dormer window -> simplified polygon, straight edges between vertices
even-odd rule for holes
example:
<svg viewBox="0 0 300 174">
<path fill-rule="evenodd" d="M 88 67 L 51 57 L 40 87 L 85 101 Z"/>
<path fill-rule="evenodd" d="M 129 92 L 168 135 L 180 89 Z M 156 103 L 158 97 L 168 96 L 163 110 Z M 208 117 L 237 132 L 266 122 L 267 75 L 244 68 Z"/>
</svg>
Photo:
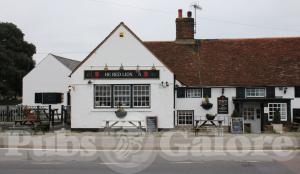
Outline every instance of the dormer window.
<svg viewBox="0 0 300 174">
<path fill-rule="evenodd" d="M 246 93 L 246 97 L 250 98 L 253 97 L 265 97 L 266 95 L 266 89 L 264 88 L 246 88 L 245 93 Z"/>
</svg>

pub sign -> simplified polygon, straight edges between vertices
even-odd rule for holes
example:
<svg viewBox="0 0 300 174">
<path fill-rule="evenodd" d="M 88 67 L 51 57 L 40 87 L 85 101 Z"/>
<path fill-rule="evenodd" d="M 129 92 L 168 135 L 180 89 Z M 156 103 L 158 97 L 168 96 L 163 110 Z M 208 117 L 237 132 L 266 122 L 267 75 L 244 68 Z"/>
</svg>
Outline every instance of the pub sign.
<svg viewBox="0 0 300 174">
<path fill-rule="evenodd" d="M 222 95 L 223 96 L 221 96 L 217 98 L 218 102 L 218 114 L 228 114 L 228 98 Z"/>
<path fill-rule="evenodd" d="M 140 71 L 134 70 L 85 70 L 84 73 L 84 79 L 159 79 L 159 70 L 138 70 Z"/>
</svg>

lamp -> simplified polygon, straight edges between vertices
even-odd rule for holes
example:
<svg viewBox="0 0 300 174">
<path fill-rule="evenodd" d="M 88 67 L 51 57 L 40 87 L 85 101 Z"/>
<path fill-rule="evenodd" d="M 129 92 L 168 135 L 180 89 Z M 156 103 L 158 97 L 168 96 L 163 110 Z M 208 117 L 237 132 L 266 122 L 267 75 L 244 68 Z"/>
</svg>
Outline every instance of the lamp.
<svg viewBox="0 0 300 174">
<path fill-rule="evenodd" d="M 106 63 L 104 69 L 106 72 L 108 69 L 108 65 Z"/>
<path fill-rule="evenodd" d="M 139 65 L 137 65 L 136 71 L 139 72 L 140 70 Z"/>
<path fill-rule="evenodd" d="M 75 87 L 70 85 L 68 87 L 68 91 L 71 92 L 71 90 L 75 90 Z"/>
<path fill-rule="evenodd" d="M 89 79 L 88 84 L 92 84 L 92 81 L 90 80 Z"/>
<path fill-rule="evenodd" d="M 225 89 L 223 87 L 222 89 L 222 95 L 224 95 L 224 93 Z"/>
<path fill-rule="evenodd" d="M 162 87 L 168 87 L 169 86 L 169 82 L 165 81 L 166 82 L 162 81 L 161 82 Z"/>
<path fill-rule="evenodd" d="M 153 65 L 151 69 L 152 70 L 156 70 L 156 68 L 154 64 Z"/>
<path fill-rule="evenodd" d="M 122 65 L 121 63 L 120 70 L 122 70 L 123 72 L 124 68 L 123 63 Z"/>
<path fill-rule="evenodd" d="M 286 94 L 288 88 L 286 87 L 284 87 L 284 94 Z"/>
</svg>

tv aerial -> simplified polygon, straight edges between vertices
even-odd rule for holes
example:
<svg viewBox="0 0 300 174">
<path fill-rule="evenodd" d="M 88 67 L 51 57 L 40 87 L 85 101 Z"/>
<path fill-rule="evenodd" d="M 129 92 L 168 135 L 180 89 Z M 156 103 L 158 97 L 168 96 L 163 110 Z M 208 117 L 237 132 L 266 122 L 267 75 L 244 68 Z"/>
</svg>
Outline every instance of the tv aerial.
<svg viewBox="0 0 300 174">
<path fill-rule="evenodd" d="M 194 8 L 195 19 L 194 24 L 194 33 L 196 33 L 197 23 L 196 25 L 197 17 L 197 12 L 198 10 L 202 10 L 202 8 L 199 4 L 199 2 L 193 2 L 191 5 L 192 8 Z"/>
</svg>

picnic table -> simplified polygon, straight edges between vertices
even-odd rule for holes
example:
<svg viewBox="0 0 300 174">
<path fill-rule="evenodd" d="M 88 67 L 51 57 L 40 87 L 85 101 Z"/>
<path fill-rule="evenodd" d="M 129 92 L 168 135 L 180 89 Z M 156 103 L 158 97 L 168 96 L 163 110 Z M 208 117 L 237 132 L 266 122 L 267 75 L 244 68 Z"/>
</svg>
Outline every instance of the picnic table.
<svg viewBox="0 0 300 174">
<path fill-rule="evenodd" d="M 121 128 L 127 127 L 132 128 L 136 128 L 141 135 L 142 133 L 142 124 L 143 120 L 104 120 L 105 124 L 104 131 L 108 133 L 109 135 L 112 128 L 122 127 Z M 128 124 L 132 126 L 125 126 L 117 125 L 120 123 L 130 123 Z"/>
<path fill-rule="evenodd" d="M 210 120 L 205 117 L 201 118 L 200 116 L 200 119 L 195 119 L 195 125 L 194 129 L 195 133 L 195 136 L 198 135 L 199 131 L 205 127 L 211 127 L 215 129 L 213 130 L 217 130 L 218 134 L 220 134 L 219 131 L 223 131 L 222 124 L 224 120 L 224 119 L 219 118 L 217 119 Z"/>
<path fill-rule="evenodd" d="M 23 110 L 23 112 L 24 118 L 20 120 L 15 120 L 15 127 L 14 125 L 13 129 L 22 129 L 29 126 L 29 127 L 35 131 L 36 131 L 40 130 L 44 132 L 48 130 L 49 130 L 49 116 L 47 112 L 45 111 L 47 110 L 46 108 L 34 107 L 35 108 L 29 107 L 25 107 Z M 44 119 L 43 117 L 42 115 L 44 115 Z"/>
<path fill-rule="evenodd" d="M 47 119 L 48 118 L 48 114 L 46 113 L 46 109 L 44 108 L 29 108 L 25 107 L 23 110 L 24 119 L 19 120 L 15 120 L 15 125 L 17 125 L 19 124 L 20 126 L 25 125 L 32 125 L 32 126 L 36 123 L 41 123 L 41 115 L 42 113 L 46 115 Z"/>
</svg>

